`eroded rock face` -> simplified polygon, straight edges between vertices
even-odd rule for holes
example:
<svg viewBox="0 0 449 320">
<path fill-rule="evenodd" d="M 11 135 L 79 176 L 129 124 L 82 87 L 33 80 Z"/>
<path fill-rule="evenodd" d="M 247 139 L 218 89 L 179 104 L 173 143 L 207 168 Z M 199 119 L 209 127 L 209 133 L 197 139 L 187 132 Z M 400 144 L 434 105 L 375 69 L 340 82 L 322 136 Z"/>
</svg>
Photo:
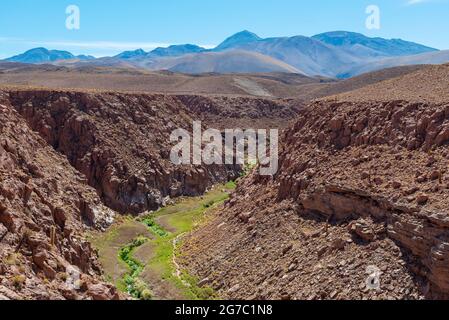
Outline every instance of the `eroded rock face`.
<svg viewBox="0 0 449 320">
<path fill-rule="evenodd" d="M 185 264 L 201 278 L 209 278 L 215 287 L 227 298 L 264 298 L 359 299 L 363 298 L 404 299 L 449 298 L 449 253 L 448 249 L 449 223 L 449 178 L 448 174 L 449 154 L 446 128 L 449 121 L 449 104 L 399 101 L 381 102 L 344 102 L 318 101 L 301 111 L 297 123 L 284 134 L 278 175 L 272 179 L 262 178 L 255 173 L 244 180 L 233 197 L 213 223 L 191 236 L 184 249 L 187 256 Z M 380 290 L 370 290 L 365 283 L 367 269 L 379 268 L 382 274 Z M 238 284 L 240 289 L 230 291 Z"/>
<path fill-rule="evenodd" d="M 295 188 L 293 193 L 290 188 L 296 176 L 307 175 L 307 170 L 296 172 L 298 165 L 292 165 L 279 177 L 280 185 L 278 197 L 297 199 L 306 211 L 316 211 L 338 220 L 369 216 L 386 223 L 389 237 L 395 240 L 399 245 L 421 261 L 423 268 L 419 273 L 429 279 L 435 292 L 449 293 L 447 283 L 449 276 L 448 253 L 446 249 L 448 231 L 448 183 L 447 170 L 449 162 L 447 145 L 449 140 L 445 133 L 449 117 L 449 104 L 412 103 L 403 101 L 376 104 L 372 103 L 358 104 L 350 103 L 322 104 L 318 103 L 311 106 L 315 112 L 322 112 L 325 116 L 317 118 L 310 113 L 305 116 L 308 120 L 296 125 L 295 134 L 290 141 L 297 138 L 296 147 L 318 155 L 318 164 L 303 164 L 316 171 L 315 177 L 309 177 L 306 188 Z M 321 133 L 312 137 L 309 141 L 299 138 L 308 132 L 318 132 L 318 127 Z M 322 151 L 309 151 L 314 145 L 318 146 Z M 341 170 L 338 174 L 335 169 L 328 173 L 323 172 L 333 167 Z M 334 159 L 322 162 L 320 156 L 329 157 Z M 338 125 L 333 125 L 338 117 Z M 334 181 L 340 185 L 332 185 Z M 290 158 L 286 151 L 285 157 Z"/>
<path fill-rule="evenodd" d="M 429 278 L 435 292 L 449 293 L 447 282 L 449 276 L 448 253 L 445 249 L 449 221 L 447 197 L 449 193 L 447 171 L 449 162 L 447 145 L 449 140 L 445 133 L 449 117 L 449 104 L 412 103 L 400 100 L 387 103 L 344 103 L 328 104 L 319 102 L 312 105 L 303 118 L 295 127 L 295 135 L 288 141 L 306 153 L 315 154 L 318 163 L 306 163 L 302 156 L 295 158 L 296 164 L 288 165 L 279 178 L 280 184 L 278 199 L 292 198 L 299 201 L 305 211 L 315 211 L 339 220 L 369 216 L 386 223 L 389 237 L 414 256 L 420 260 L 425 270 L 420 270 L 420 274 Z M 302 188 L 293 181 L 302 176 L 308 187 Z M 303 138 L 305 134 L 320 132 L 307 140 Z M 283 154 L 286 161 L 292 161 L 287 151 Z M 308 170 L 316 171 L 314 175 L 307 177 Z M 324 116 L 316 118 L 315 113 L 321 112 Z M 322 157 L 333 158 L 325 162 Z M 297 165 L 299 159 L 304 169 Z M 319 149 L 311 150 L 316 145 Z"/>
<path fill-rule="evenodd" d="M 113 219 L 114 212 L 102 204 L 94 189 L 83 183 L 85 179 L 80 173 L 73 169 L 65 158 L 58 154 L 37 134 L 33 132 L 9 103 L 4 94 L 0 92 L 0 299 L 86 299 L 95 298 L 91 293 L 81 288 L 74 290 L 66 286 L 67 268 L 74 268 L 78 269 L 80 283 L 93 284 L 101 284 L 110 298 L 119 298 L 114 287 L 100 282 L 101 271 L 96 259 L 95 253 L 85 238 L 85 232 L 90 229 L 101 229 L 109 226 Z"/>
<path fill-rule="evenodd" d="M 72 165 L 87 177 L 88 183 L 96 189 L 107 206 L 122 213 L 139 213 L 160 208 L 165 197 L 192 196 L 201 194 L 215 183 L 227 181 L 236 177 L 240 171 L 239 166 L 174 166 L 170 160 L 170 135 L 174 129 L 182 128 L 192 132 L 193 113 L 175 97 L 159 95 L 149 95 L 102 93 L 97 94 L 43 91 L 20 91 L 9 93 L 10 101 L 15 108 L 44 139 L 59 152 L 66 155 Z"/>
<path fill-rule="evenodd" d="M 234 97 L 212 96 L 188 95 L 176 95 L 175 97 L 178 102 L 195 115 L 195 118 L 200 119 L 205 122 L 208 126 L 219 130 L 236 128 L 245 129 L 263 129 L 286 128 L 290 122 L 297 116 L 302 106 L 301 102 L 288 99 L 266 99 L 250 97 Z"/>
</svg>

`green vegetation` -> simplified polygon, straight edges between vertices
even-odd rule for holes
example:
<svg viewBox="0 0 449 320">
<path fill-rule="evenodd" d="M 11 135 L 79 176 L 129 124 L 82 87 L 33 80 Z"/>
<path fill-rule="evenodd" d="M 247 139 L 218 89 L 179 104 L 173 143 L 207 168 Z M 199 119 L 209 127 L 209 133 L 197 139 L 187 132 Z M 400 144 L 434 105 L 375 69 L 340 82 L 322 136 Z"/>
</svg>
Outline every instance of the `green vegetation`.
<svg viewBox="0 0 449 320">
<path fill-rule="evenodd" d="M 133 253 L 135 249 L 139 247 L 148 241 L 148 238 L 143 237 L 139 237 L 134 239 L 131 243 L 123 248 L 119 252 L 119 258 L 127 264 L 130 270 L 130 272 L 124 276 L 123 282 L 126 286 L 128 293 L 134 297 L 138 299 L 146 300 L 151 299 L 151 293 L 146 284 L 141 281 L 138 277 L 144 269 L 145 265 L 133 257 Z"/>
<path fill-rule="evenodd" d="M 157 221 L 158 225 L 171 231 L 166 235 L 157 235 L 156 239 L 152 240 L 155 250 L 155 254 L 153 258 L 148 261 L 147 268 L 160 275 L 161 278 L 170 282 L 183 293 L 181 295 L 188 299 L 212 299 L 217 298 L 215 294 L 211 288 L 197 286 L 198 280 L 190 276 L 182 270 L 177 270 L 172 257 L 179 258 L 180 254 L 178 250 L 180 243 L 179 239 L 182 235 L 191 231 L 199 224 L 204 217 L 205 212 L 212 209 L 226 200 L 229 196 L 229 192 L 235 188 L 235 182 L 230 182 L 225 185 L 221 185 L 214 188 L 202 197 L 188 198 L 183 198 L 175 204 L 161 209 L 151 216 L 153 221 Z"/>
<path fill-rule="evenodd" d="M 193 230 L 207 217 L 205 213 L 223 203 L 229 196 L 229 192 L 236 188 L 235 182 L 230 182 L 224 185 L 217 186 L 201 197 L 179 199 L 176 204 L 165 207 L 154 213 L 138 219 L 124 219 L 120 225 L 111 228 L 109 232 L 93 241 L 99 249 L 101 260 L 107 262 L 107 270 L 114 270 L 115 274 L 107 273 L 107 279 L 115 279 L 117 287 L 121 290 L 128 292 L 137 299 L 165 298 L 170 299 L 173 295 L 179 298 L 199 300 L 214 299 L 218 298 L 212 288 L 198 286 L 198 279 L 189 275 L 185 270 L 180 270 L 177 261 L 181 256 L 179 248 L 182 241 L 182 237 Z M 118 257 L 115 262 L 104 256 L 108 253 L 121 242 Z M 163 292 L 168 296 L 160 297 L 153 297 L 152 292 Z M 118 274 L 115 270 L 120 268 L 121 263 L 125 265 L 125 270 Z M 160 279 L 165 287 L 158 288 L 164 290 L 156 290 L 155 286 L 161 285 Z M 145 233 L 148 236 L 137 236 Z"/>
<path fill-rule="evenodd" d="M 168 236 L 168 233 L 162 227 L 157 224 L 156 223 L 153 216 L 148 216 L 144 218 L 141 222 L 147 226 L 151 232 L 157 236 L 164 237 Z"/>
<path fill-rule="evenodd" d="M 235 189 L 236 189 L 237 185 L 235 181 L 231 181 L 227 183 L 226 183 L 224 187 L 225 187 L 226 190 L 231 191 Z"/>
<path fill-rule="evenodd" d="M 198 300 L 216 300 L 219 298 L 212 287 L 199 287 L 197 284 L 199 283 L 199 279 L 190 275 L 187 273 L 183 272 L 181 276 L 181 277 L 189 286 L 190 292 L 193 297 Z"/>
</svg>

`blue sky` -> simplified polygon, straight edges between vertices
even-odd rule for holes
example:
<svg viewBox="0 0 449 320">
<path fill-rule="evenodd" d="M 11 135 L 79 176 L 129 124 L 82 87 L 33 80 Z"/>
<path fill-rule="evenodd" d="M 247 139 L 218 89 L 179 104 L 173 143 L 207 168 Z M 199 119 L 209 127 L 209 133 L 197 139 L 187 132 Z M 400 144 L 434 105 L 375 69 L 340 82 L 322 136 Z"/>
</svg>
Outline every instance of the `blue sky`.
<svg viewBox="0 0 449 320">
<path fill-rule="evenodd" d="M 42 46 L 52 49 L 61 49 L 68 50 L 76 54 L 91 54 L 97 56 L 111 55 L 126 50 L 142 48 L 148 51 L 157 46 L 173 44 L 191 43 L 207 46 L 217 45 L 227 37 L 236 32 L 247 29 L 263 37 L 303 35 L 308 36 L 327 31 L 344 30 L 359 32 L 372 36 L 410 40 L 441 49 L 449 49 L 449 0 L 313 0 L 135 0 L 0 0 L 0 58 L 8 57 L 34 47 Z M 366 16 L 365 11 L 367 6 L 373 4 L 379 6 L 381 15 L 381 30 L 366 30 L 365 25 Z M 80 30 L 68 30 L 65 26 L 67 5 L 73 5 L 80 7 Z"/>
</svg>

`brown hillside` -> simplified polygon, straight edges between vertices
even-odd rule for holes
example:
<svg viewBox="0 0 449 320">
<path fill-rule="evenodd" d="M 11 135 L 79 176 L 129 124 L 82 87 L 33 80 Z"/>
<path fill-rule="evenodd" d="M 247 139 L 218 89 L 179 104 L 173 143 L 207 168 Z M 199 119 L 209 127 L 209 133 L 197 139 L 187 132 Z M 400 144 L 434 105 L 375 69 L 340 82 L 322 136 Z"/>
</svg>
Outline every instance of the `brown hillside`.
<svg viewBox="0 0 449 320">
<path fill-rule="evenodd" d="M 211 222 L 190 236 L 183 250 L 187 257 L 183 264 L 219 291 L 225 298 L 292 299 L 417 299 L 449 297 L 449 175 L 449 100 L 446 95 L 448 70 L 446 66 L 425 69 L 338 97 L 338 102 L 331 98 L 313 103 L 301 111 L 296 123 L 283 136 L 279 173 L 272 179 L 263 179 L 255 172 L 242 181 L 232 199 Z M 371 290 L 365 283 L 373 266 L 381 273 L 379 290 Z"/>
<path fill-rule="evenodd" d="M 387 101 L 398 100 L 417 101 L 440 102 L 445 102 L 449 101 L 449 64 L 444 65 L 426 66 L 416 71 L 403 76 L 394 78 L 361 88 L 361 89 L 338 95 L 337 99 L 344 101 L 357 101 L 376 100 Z"/>
<path fill-rule="evenodd" d="M 54 151 L 46 142 L 30 129 L 24 120 L 11 106 L 6 95 L 0 92 L 0 300 L 5 299 L 106 299 L 119 298 L 114 288 L 99 281 L 101 272 L 94 252 L 84 236 L 85 231 L 95 229 L 101 229 L 111 223 L 114 213 L 102 204 L 94 189 L 85 185 L 85 178 L 72 168 L 66 159 Z M 82 289 L 78 291 L 72 291 L 67 288 L 61 274 L 65 274 L 69 265 L 77 266 L 81 272 Z"/>
</svg>

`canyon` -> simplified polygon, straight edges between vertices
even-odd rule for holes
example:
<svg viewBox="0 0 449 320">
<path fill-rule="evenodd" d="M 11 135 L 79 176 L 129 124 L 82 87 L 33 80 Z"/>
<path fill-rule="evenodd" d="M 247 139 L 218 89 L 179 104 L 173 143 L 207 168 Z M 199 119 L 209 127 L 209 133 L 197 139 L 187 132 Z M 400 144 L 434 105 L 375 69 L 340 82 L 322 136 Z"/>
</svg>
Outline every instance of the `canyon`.
<svg viewBox="0 0 449 320">
<path fill-rule="evenodd" d="M 121 215 L 139 215 L 156 210 L 179 196 L 199 196 L 216 184 L 234 180 L 242 173 L 242 167 L 238 165 L 220 165 L 176 166 L 170 162 L 170 134 L 179 127 L 189 131 L 195 119 L 201 121 L 206 125 L 218 128 L 244 125 L 252 118 L 261 128 L 271 126 L 273 122 L 282 126 L 299 111 L 287 101 L 245 97 L 219 97 L 102 92 L 32 89 L 0 90 L 1 117 L 0 244 L 1 251 L 0 274 L 0 298 L 13 299 L 118 299 L 127 297 L 113 286 L 106 283 L 96 250 L 89 241 L 89 233 L 105 231 Z M 67 276 L 69 268 L 75 268 L 79 274 L 77 281 L 78 291 L 67 288 Z"/>
<path fill-rule="evenodd" d="M 185 199 L 199 199 L 219 185 L 236 180 L 237 187 L 225 202 L 204 203 L 188 212 L 203 218 L 197 223 L 189 220 L 189 227 L 177 247 L 176 264 L 195 279 L 193 287 L 224 299 L 449 299 L 449 219 L 447 198 L 449 191 L 448 160 L 449 124 L 449 64 L 389 70 L 343 81 L 302 80 L 294 86 L 305 93 L 295 97 L 281 94 L 267 96 L 236 93 L 236 86 L 227 94 L 157 93 L 97 88 L 36 88 L 16 84 L 0 87 L 0 299 L 130 299 L 131 295 L 108 278 L 104 262 L 104 251 L 116 261 L 120 252 L 141 234 L 153 241 L 151 233 L 177 235 L 167 223 L 171 206 Z M 170 133 L 179 127 L 191 133 L 193 121 L 201 121 L 205 128 L 247 128 L 280 129 L 279 171 L 272 177 L 261 176 L 258 170 L 234 165 L 174 165 L 170 160 Z M 126 242 L 103 248 L 93 245 L 91 234 L 104 235 L 128 223 L 134 226 Z M 79 274 L 76 291 L 67 288 L 67 271 L 74 267 Z M 285 75 L 276 77 L 277 93 L 292 92 Z M 371 291 L 366 283 L 374 267 L 381 287 Z M 266 87 L 267 79 L 258 74 L 250 80 Z"/>
</svg>

